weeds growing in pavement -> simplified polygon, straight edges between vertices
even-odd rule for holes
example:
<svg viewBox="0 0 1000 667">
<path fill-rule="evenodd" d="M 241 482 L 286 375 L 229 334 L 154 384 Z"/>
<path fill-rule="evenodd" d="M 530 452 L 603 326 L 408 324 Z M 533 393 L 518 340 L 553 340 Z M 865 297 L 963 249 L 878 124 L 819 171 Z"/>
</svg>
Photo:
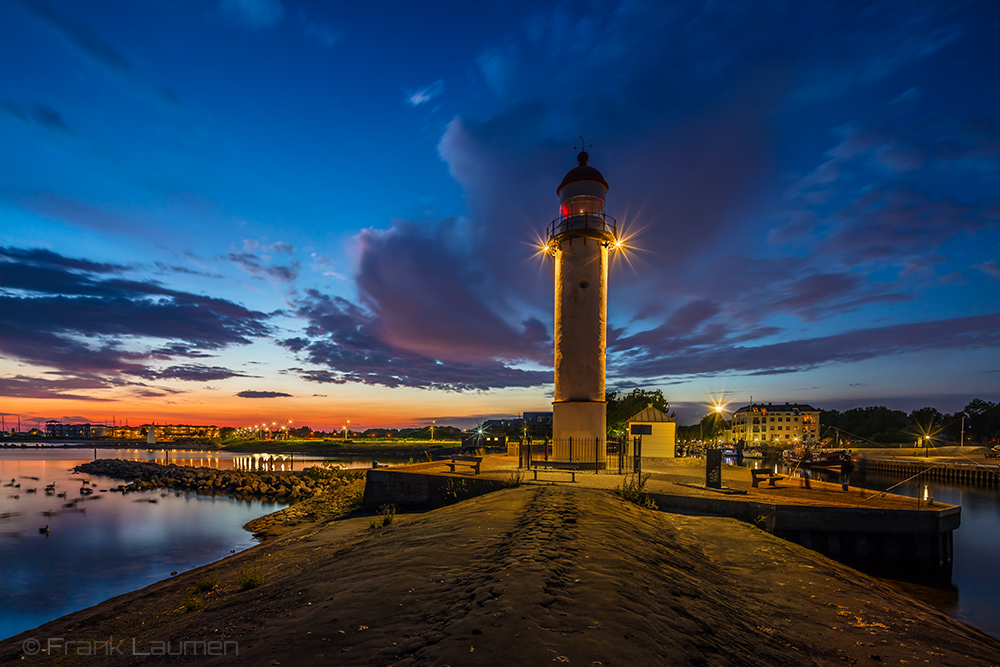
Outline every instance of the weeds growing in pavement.
<svg viewBox="0 0 1000 667">
<path fill-rule="evenodd" d="M 649 472 L 644 474 L 632 474 L 626 475 L 621 484 L 613 490 L 615 494 L 627 501 L 649 509 L 658 509 L 655 503 L 645 490 L 646 485 L 650 476 Z"/>
</svg>

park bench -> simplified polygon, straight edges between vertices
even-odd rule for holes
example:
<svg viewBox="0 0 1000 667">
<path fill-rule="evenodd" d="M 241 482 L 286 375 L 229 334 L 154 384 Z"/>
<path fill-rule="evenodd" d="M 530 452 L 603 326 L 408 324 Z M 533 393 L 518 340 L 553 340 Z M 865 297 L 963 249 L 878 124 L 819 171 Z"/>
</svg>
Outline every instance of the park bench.
<svg viewBox="0 0 1000 667">
<path fill-rule="evenodd" d="M 533 479 L 537 481 L 538 472 L 547 472 L 571 474 L 571 482 L 575 482 L 575 474 L 583 469 L 594 468 L 595 463 L 555 461 L 533 461 L 531 463 L 531 469 L 534 475 Z"/>
<path fill-rule="evenodd" d="M 445 464 L 449 466 L 451 472 L 455 472 L 456 465 L 470 465 L 474 470 L 477 476 L 480 472 L 480 468 L 483 457 L 475 456 L 455 455 L 450 457 L 450 461 Z"/>
<path fill-rule="evenodd" d="M 761 478 L 767 480 L 770 487 L 776 487 L 775 482 L 784 479 L 785 476 L 773 474 L 769 469 L 751 469 L 750 471 L 752 478 L 752 487 L 758 488 L 759 482 Z"/>
</svg>

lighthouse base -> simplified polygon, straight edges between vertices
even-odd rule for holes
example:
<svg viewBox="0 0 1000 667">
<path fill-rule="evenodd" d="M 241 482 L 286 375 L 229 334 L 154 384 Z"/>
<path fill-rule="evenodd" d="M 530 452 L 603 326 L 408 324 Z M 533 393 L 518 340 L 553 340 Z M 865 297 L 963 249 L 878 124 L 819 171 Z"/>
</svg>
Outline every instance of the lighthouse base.
<svg viewBox="0 0 1000 667">
<path fill-rule="evenodd" d="M 598 468 L 606 468 L 607 454 L 606 429 L 606 403 L 602 401 L 567 401 L 553 403 L 553 429 L 552 460 L 570 462 L 595 463 Z"/>
</svg>

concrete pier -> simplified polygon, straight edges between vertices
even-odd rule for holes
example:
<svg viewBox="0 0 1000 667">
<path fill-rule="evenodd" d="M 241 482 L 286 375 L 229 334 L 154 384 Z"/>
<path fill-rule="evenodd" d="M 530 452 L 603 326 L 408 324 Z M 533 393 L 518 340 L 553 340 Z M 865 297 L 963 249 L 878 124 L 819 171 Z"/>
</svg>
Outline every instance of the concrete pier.
<svg viewBox="0 0 1000 667">
<path fill-rule="evenodd" d="M 927 569 L 949 569 L 953 558 L 952 532 L 960 526 L 961 507 L 937 503 L 930 506 L 915 499 L 851 487 L 845 491 L 841 485 L 812 480 L 807 489 L 798 478 L 787 477 L 775 487 L 752 487 L 748 469 L 723 466 L 723 492 L 703 488 L 704 462 L 689 459 L 654 471 L 647 480 L 646 490 L 659 509 L 663 511 L 729 517 L 754 525 L 764 531 L 849 564 L 870 566 Z M 520 475 L 515 457 L 486 456 L 479 474 L 448 470 L 443 461 L 368 471 L 364 505 L 370 508 L 392 503 L 400 507 L 436 507 L 514 485 L 531 483 L 530 476 Z M 543 482 L 610 489 L 620 485 L 625 477 L 607 472 L 577 472 L 571 480 L 567 475 L 554 475 Z"/>
</svg>

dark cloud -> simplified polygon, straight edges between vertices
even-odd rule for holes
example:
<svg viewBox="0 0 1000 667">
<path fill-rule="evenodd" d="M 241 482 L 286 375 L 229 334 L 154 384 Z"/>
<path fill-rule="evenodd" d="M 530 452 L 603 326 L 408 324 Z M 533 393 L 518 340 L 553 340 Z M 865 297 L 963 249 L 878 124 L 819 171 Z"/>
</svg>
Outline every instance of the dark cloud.
<svg viewBox="0 0 1000 667">
<path fill-rule="evenodd" d="M 765 375 L 803 371 L 834 362 L 851 362 L 915 352 L 996 347 L 1000 344 L 1000 314 L 987 315 L 853 330 L 822 337 L 793 340 L 783 342 L 743 345 L 736 334 L 721 327 L 705 328 L 700 334 L 685 337 L 641 334 L 617 342 L 621 352 L 609 366 L 617 376 L 647 378 L 732 372 Z"/>
<path fill-rule="evenodd" d="M 162 271 L 177 273 L 188 275 L 195 275 L 199 276 L 220 279 L 225 277 L 222 274 L 212 273 L 190 269 L 185 267 L 170 265 L 165 264 L 161 262 L 155 262 L 154 265 Z"/>
<path fill-rule="evenodd" d="M 925 266 L 948 240 L 995 227 L 1000 210 L 994 188 L 1000 153 L 1000 125 L 993 116 L 941 117 L 915 112 L 920 92 L 887 91 L 835 118 L 818 110 L 826 103 L 920 65 L 956 42 L 971 24 L 968 9 L 930 2 L 915 11 L 890 5 L 799 3 L 752 11 L 732 3 L 602 4 L 568 2 L 542 11 L 478 58 L 472 86 L 492 102 L 455 116 L 443 131 L 437 150 L 466 195 L 468 218 L 416 223 L 397 221 L 387 230 L 366 229 L 358 236 L 357 303 L 312 292 L 297 301 L 296 314 L 308 323 L 305 333 L 281 343 L 313 367 L 294 370 L 309 381 L 466 389 L 535 385 L 550 381 L 550 372 L 521 369 L 551 365 L 551 265 L 532 263 L 530 244 L 556 214 L 555 185 L 572 164 L 576 132 L 593 131 L 591 161 L 610 181 L 609 210 L 634 238 L 633 271 L 623 262 L 612 278 L 609 372 L 621 379 L 730 372 L 778 373 L 905 352 L 987 346 L 994 338 L 973 318 L 978 334 L 957 335 L 931 323 L 875 329 L 857 329 L 859 312 L 914 299 Z M 229 258 L 259 277 L 271 276 L 264 245 L 255 242 Z M 802 340 L 804 326 L 820 321 L 839 334 Z"/>
<path fill-rule="evenodd" d="M 290 397 L 293 395 L 287 393 L 271 391 L 263 391 L 245 390 L 236 394 L 237 397 L 254 399 L 259 398 L 267 398 Z"/>
<path fill-rule="evenodd" d="M 146 379 L 157 380 L 174 379 L 178 380 L 203 382 L 228 379 L 235 377 L 257 377 L 218 366 L 194 365 L 175 365 L 160 370 L 148 369 L 136 374 Z"/>
<path fill-rule="evenodd" d="M 900 96 L 891 86 L 839 118 L 812 112 L 817 104 L 851 95 L 908 67 L 911 71 L 959 40 L 982 17 L 968 8 L 930 2 L 913 12 L 889 5 L 800 3 L 753 12 L 733 4 L 680 3 L 666 11 L 656 3 L 581 7 L 569 2 L 540 13 L 477 61 L 479 84 L 496 96 L 491 113 L 464 113 L 452 119 L 439 142 L 439 153 L 466 194 L 470 218 L 422 231 L 425 242 L 393 251 L 393 266 L 408 266 L 411 274 L 462 275 L 475 257 L 472 296 L 492 308 L 498 303 L 548 320 L 551 309 L 551 268 L 535 271 L 526 242 L 537 236 L 556 212 L 555 185 L 571 165 L 576 131 L 591 131 L 591 161 L 610 181 L 609 210 L 624 228 L 635 233 L 632 269 L 612 273 L 610 347 L 624 362 L 719 346 L 723 350 L 765 341 L 798 322 L 837 321 L 836 328 L 852 326 L 843 316 L 911 300 L 938 248 L 958 235 L 973 235 L 995 227 L 1000 216 L 994 184 L 1000 169 L 1000 124 L 993 115 L 929 116 L 918 92 Z M 783 192 L 781 176 L 802 163 L 816 168 Z M 832 139 L 826 150 L 799 151 L 800 137 Z M 678 372 L 692 372 L 704 357 L 676 360 Z M 423 326 L 428 350 L 445 336 Z M 420 321 L 423 303 L 417 313 L 398 310 L 407 321 Z M 541 76 L 539 63 L 565 76 Z M 458 238 L 464 252 L 445 252 Z M 377 247 L 367 260 L 391 255 Z M 628 373 L 648 367 L 627 362 Z"/>
<path fill-rule="evenodd" d="M 228 260 L 236 264 L 251 274 L 256 278 L 261 279 L 268 277 L 283 282 L 292 282 L 297 278 L 301 270 L 301 265 L 297 260 L 293 260 L 287 265 L 266 265 L 262 258 L 252 253 L 244 252 L 242 253 L 229 253 Z"/>
<path fill-rule="evenodd" d="M 463 391 L 516 386 L 520 387 L 535 386 L 551 381 L 551 373 L 513 368 L 491 356 L 488 349 L 477 347 L 482 341 L 465 341 L 452 353 L 443 342 L 433 355 L 433 337 L 419 331 L 414 322 L 405 323 L 418 339 L 413 347 L 398 344 L 396 336 L 386 336 L 387 325 L 378 312 L 371 312 L 342 298 L 326 296 L 310 289 L 296 314 L 309 322 L 305 336 L 285 339 L 281 344 L 320 369 L 292 369 L 305 379 L 313 382 L 341 384 L 355 382 L 395 387 L 403 386 Z M 438 314 L 459 326 L 464 315 L 461 311 L 447 312 L 436 310 Z M 538 336 L 537 327 L 527 326 L 526 330 L 529 336 Z M 372 297 L 368 297 L 376 308 L 381 304 Z M 474 350 L 479 350 L 479 358 L 474 358 Z M 452 341 L 449 335 L 443 341 Z"/>
<path fill-rule="evenodd" d="M 0 353 L 26 362 L 71 372 L 128 373 L 141 376 L 149 372 L 149 361 L 201 355 L 233 345 L 244 344 L 269 334 L 268 316 L 228 301 L 168 289 L 155 282 L 126 279 L 124 267 L 69 258 L 44 250 L 0 248 Z M 131 343 L 136 337 L 163 342 L 161 348 L 150 350 L 138 349 Z"/>
<path fill-rule="evenodd" d="M 104 381 L 95 381 L 91 378 L 77 378 L 55 379 L 17 375 L 9 377 L 0 377 L 0 395 L 7 397 L 42 399 L 55 399 L 97 401 L 106 401 L 111 399 L 96 398 L 89 392 L 96 388 L 107 388 L 113 386 L 109 383 Z M 86 393 L 74 393 L 83 389 Z"/>
<path fill-rule="evenodd" d="M 378 317 L 369 323 L 374 335 L 401 350 L 407 350 L 438 359 L 463 362 L 494 358 L 542 362 L 549 361 L 548 335 L 543 324 L 535 319 L 526 319 L 517 329 L 508 322 L 511 312 L 502 291 L 496 291 L 477 264 L 456 239 L 455 220 L 446 220 L 436 224 L 399 222 L 387 231 L 364 230 L 359 237 L 361 256 L 356 281 L 362 301 Z"/>
<path fill-rule="evenodd" d="M 828 159 L 813 172 L 799 179 L 789 192 L 790 205 L 785 214 L 792 222 L 771 232 L 772 242 L 812 245 L 817 252 L 850 267 L 871 263 L 905 268 L 959 235 L 969 235 L 1000 226 L 1000 198 L 995 189 L 978 187 L 995 179 L 1000 170 L 1000 116 L 977 116 L 912 119 L 920 95 L 912 95 L 889 105 L 872 118 L 853 122 L 840 129 L 841 141 L 827 152 Z"/>
</svg>

